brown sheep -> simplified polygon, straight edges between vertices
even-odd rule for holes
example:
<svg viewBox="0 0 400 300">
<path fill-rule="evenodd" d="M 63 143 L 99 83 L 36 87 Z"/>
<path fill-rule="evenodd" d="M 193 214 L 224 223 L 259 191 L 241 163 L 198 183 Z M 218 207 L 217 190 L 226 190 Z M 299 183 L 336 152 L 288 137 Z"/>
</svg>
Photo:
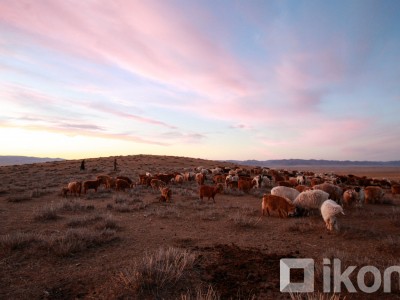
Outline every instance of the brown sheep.
<svg viewBox="0 0 400 300">
<path fill-rule="evenodd" d="M 171 179 L 172 179 L 176 176 L 173 174 L 158 174 L 153 177 L 162 181 L 166 184 L 170 183 Z"/>
<path fill-rule="evenodd" d="M 204 185 L 205 177 L 205 175 L 201 173 L 196 173 L 195 178 L 196 181 L 199 186 L 202 185 Z"/>
<path fill-rule="evenodd" d="M 66 198 L 69 191 L 68 187 L 63 187 L 61 191 L 62 196 Z"/>
<path fill-rule="evenodd" d="M 247 192 L 251 190 L 256 184 L 256 182 L 247 180 L 248 179 L 239 179 L 238 184 L 238 189 L 244 191 L 242 192 Z"/>
<path fill-rule="evenodd" d="M 100 186 L 101 182 L 100 180 L 88 180 L 83 182 L 84 194 L 86 194 L 87 190 L 92 189 L 94 189 L 96 193 L 99 186 Z"/>
<path fill-rule="evenodd" d="M 131 188 L 131 184 L 125 180 L 123 179 L 116 179 L 115 185 L 116 189 L 116 191 L 125 191 L 125 189 L 127 189 Z"/>
<path fill-rule="evenodd" d="M 384 195 L 384 192 L 381 187 L 375 186 L 366 186 L 364 190 L 365 203 L 368 204 L 374 204 L 378 202 L 381 202 Z"/>
<path fill-rule="evenodd" d="M 262 206 L 261 210 L 264 217 L 266 211 L 269 217 L 270 216 L 270 212 L 278 210 L 279 216 L 280 218 L 287 217 L 288 217 L 289 213 L 294 213 L 295 211 L 295 206 L 286 199 L 286 198 L 279 196 L 268 194 L 264 194 L 262 200 Z"/>
<path fill-rule="evenodd" d="M 199 197 L 201 201 L 203 201 L 203 197 L 207 197 L 209 201 L 211 198 L 215 204 L 215 195 L 218 193 L 222 193 L 223 191 L 223 185 L 219 183 L 215 186 L 210 186 L 204 185 L 200 186 L 199 191 Z"/>
<path fill-rule="evenodd" d="M 305 185 L 298 185 L 294 188 L 301 193 L 302 192 L 308 190 L 312 189 L 311 188 Z"/>
<path fill-rule="evenodd" d="M 120 179 L 124 180 L 130 184 L 130 186 L 133 182 L 129 177 L 123 176 L 117 176 L 116 179 Z"/>
<path fill-rule="evenodd" d="M 116 187 L 116 179 L 111 177 L 107 178 L 106 188 L 109 189 L 115 189 Z"/>
<path fill-rule="evenodd" d="M 398 184 L 393 184 L 391 187 L 391 191 L 392 195 L 399 195 L 400 193 L 400 185 Z"/>
<path fill-rule="evenodd" d="M 225 183 L 225 177 L 226 179 L 225 175 L 221 175 L 217 174 L 218 175 L 214 175 L 212 179 L 215 184 L 220 183 Z"/>
<path fill-rule="evenodd" d="M 347 189 L 343 194 L 343 205 L 347 207 L 351 207 L 358 202 L 359 202 L 359 194 L 353 189 Z"/>
<path fill-rule="evenodd" d="M 164 181 L 157 179 L 151 179 L 150 184 L 153 189 L 158 189 L 166 186 L 166 183 Z"/>
<path fill-rule="evenodd" d="M 183 183 L 184 179 L 183 175 L 179 174 L 178 174 L 176 175 L 175 176 L 175 183 L 183 184 L 181 183 Z"/>
<path fill-rule="evenodd" d="M 343 195 L 343 189 L 338 186 L 337 185 L 325 182 L 324 183 L 315 185 L 314 184 L 313 189 L 323 190 L 329 194 L 329 199 L 336 201 L 338 203 L 340 203 L 342 195 Z"/>
<path fill-rule="evenodd" d="M 77 194 L 79 196 L 81 195 L 82 183 L 78 181 L 73 181 L 75 182 L 70 182 L 67 187 L 68 190 L 70 194 L 73 194 L 76 198 Z M 66 197 L 66 194 L 65 195 Z"/>
<path fill-rule="evenodd" d="M 168 187 L 160 187 L 159 189 L 161 193 L 160 200 L 162 202 L 171 202 L 172 192 Z"/>
<path fill-rule="evenodd" d="M 96 179 L 100 181 L 100 184 L 103 184 L 106 189 L 107 187 L 107 182 L 111 177 L 107 175 L 98 175 Z"/>
<path fill-rule="evenodd" d="M 287 180 L 283 181 L 278 181 L 278 186 L 294 187 L 296 185 L 293 185 L 293 183 L 289 181 L 285 181 Z"/>
</svg>

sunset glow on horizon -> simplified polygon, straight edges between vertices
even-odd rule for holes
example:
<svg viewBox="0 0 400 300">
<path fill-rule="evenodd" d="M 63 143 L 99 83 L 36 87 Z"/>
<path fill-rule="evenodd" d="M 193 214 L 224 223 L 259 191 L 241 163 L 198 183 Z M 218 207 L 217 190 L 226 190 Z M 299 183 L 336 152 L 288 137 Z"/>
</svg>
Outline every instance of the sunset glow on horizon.
<svg viewBox="0 0 400 300">
<path fill-rule="evenodd" d="M 181 156 L 211 159 L 314 159 L 387 161 L 400 159 L 400 2 L 395 0 L 371 1 L 187 1 L 183 0 L 149 1 L 76 1 L 72 0 L 0 1 L 0 155 L 16 155 L 73 159 L 122 155 L 148 154 Z"/>
</svg>

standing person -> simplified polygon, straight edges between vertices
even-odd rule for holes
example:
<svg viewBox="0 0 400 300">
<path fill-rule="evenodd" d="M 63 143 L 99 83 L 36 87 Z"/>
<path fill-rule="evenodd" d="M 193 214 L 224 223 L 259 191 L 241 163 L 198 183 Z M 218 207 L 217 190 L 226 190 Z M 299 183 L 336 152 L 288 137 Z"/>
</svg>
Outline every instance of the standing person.
<svg viewBox="0 0 400 300">
<path fill-rule="evenodd" d="M 118 163 L 117 165 L 117 161 L 118 160 L 114 159 L 114 171 L 117 171 L 117 167 Z"/>
<path fill-rule="evenodd" d="M 82 160 L 80 168 L 81 172 L 83 170 L 85 170 L 85 160 Z"/>
</svg>

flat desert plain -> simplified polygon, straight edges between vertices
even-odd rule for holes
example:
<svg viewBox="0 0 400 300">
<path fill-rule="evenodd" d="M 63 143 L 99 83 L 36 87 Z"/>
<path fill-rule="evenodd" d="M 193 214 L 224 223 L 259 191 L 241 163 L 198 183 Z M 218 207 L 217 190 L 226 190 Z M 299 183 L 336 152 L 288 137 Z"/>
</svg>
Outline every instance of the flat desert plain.
<svg viewBox="0 0 400 300">
<path fill-rule="evenodd" d="M 226 189 L 216 196 L 216 203 L 198 200 L 198 185 L 193 181 L 168 185 L 172 191 L 172 203 L 159 202 L 160 192 L 149 187 L 137 186 L 125 192 L 110 191 L 102 187 L 96 192 L 92 189 L 78 197 L 63 197 L 60 190 L 70 182 L 95 179 L 98 175 L 127 176 L 139 182 L 139 174 L 150 173 L 182 172 L 186 169 L 201 166 L 208 168 L 219 166 L 234 167 L 229 163 L 182 157 L 136 155 L 90 159 L 86 159 L 86 170 L 80 172 L 80 161 L 76 160 L 0 167 L 0 299 L 317 299 L 395 299 L 400 297 L 399 277 L 395 274 L 391 280 L 391 293 L 384 293 L 383 282 L 372 295 L 363 293 L 357 283 L 357 271 L 363 266 L 375 266 L 382 274 L 387 267 L 400 265 L 400 215 L 399 198 L 386 190 L 383 204 L 371 204 L 345 210 L 345 215 L 339 215 L 340 232 L 331 232 L 327 230 L 320 214 L 304 217 L 279 218 L 275 212 L 270 216 L 260 216 L 262 194 L 270 192 L 271 187 L 265 187 L 245 193 Z M 315 292 L 307 294 L 289 294 L 280 292 L 280 262 L 281 258 L 313 258 L 315 263 Z M 358 292 L 350 294 L 343 284 L 340 293 L 323 293 L 323 258 L 340 259 L 342 271 L 350 265 L 358 268 L 348 276 Z M 400 180 L 400 168 L 356 168 L 338 169 L 313 167 L 313 171 L 328 172 Z M 376 278 L 367 272 L 362 280 L 367 287 L 377 282 Z M 291 282 L 301 282 L 304 274 L 293 271 Z M 118 171 L 113 170 L 114 157 L 118 163 Z"/>
</svg>

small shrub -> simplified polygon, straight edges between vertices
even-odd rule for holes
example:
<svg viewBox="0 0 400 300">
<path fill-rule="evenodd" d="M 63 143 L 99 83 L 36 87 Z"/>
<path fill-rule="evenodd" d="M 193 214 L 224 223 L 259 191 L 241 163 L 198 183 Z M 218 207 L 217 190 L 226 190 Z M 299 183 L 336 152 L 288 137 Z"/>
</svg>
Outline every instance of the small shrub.
<svg viewBox="0 0 400 300">
<path fill-rule="evenodd" d="M 46 241 L 47 243 L 46 248 L 55 254 L 55 255 L 64 257 L 69 256 L 82 251 L 88 248 L 99 246 L 103 244 L 108 243 L 115 240 L 115 230 L 104 230 L 100 232 L 95 231 L 81 228 L 82 229 L 70 229 L 66 232 L 60 235 L 51 235 Z"/>
<path fill-rule="evenodd" d="M 90 216 L 76 217 L 72 218 L 67 224 L 68 227 L 83 227 L 94 223 L 98 221 L 103 219 L 103 217 L 99 215 L 93 215 L 95 216 Z"/>
<path fill-rule="evenodd" d="M 293 223 L 288 225 L 287 228 L 288 231 L 295 232 L 302 232 L 300 233 L 310 232 L 323 227 L 322 226 L 323 222 L 319 222 L 318 224 L 314 221 L 309 218 L 306 219 L 303 219 L 297 220 Z"/>
<path fill-rule="evenodd" d="M 204 210 L 206 211 L 201 211 L 196 214 L 196 217 L 202 219 L 200 220 L 209 221 L 215 221 L 219 219 L 222 215 L 222 214 L 215 210 Z"/>
<path fill-rule="evenodd" d="M 30 193 L 31 198 L 38 198 L 43 194 L 38 190 L 40 189 L 34 189 L 31 193 L 31 195 Z"/>
<path fill-rule="evenodd" d="M 119 203 L 117 204 L 112 206 L 112 209 L 118 212 L 124 213 L 129 212 L 131 212 L 135 210 L 134 208 L 130 206 L 126 203 Z"/>
<path fill-rule="evenodd" d="M 235 226 L 242 228 L 255 228 L 259 226 L 259 223 L 261 219 L 260 217 L 258 218 L 253 217 L 249 216 L 246 215 L 241 212 L 239 212 L 235 214 L 229 219 L 232 221 Z"/>
<path fill-rule="evenodd" d="M 45 205 L 44 207 L 40 208 L 34 212 L 34 220 L 37 221 L 44 221 L 42 222 L 49 221 L 53 221 L 58 219 L 59 217 L 57 213 L 59 208 L 56 206 L 52 204 L 48 204 L 50 205 Z"/>
<path fill-rule="evenodd" d="M 184 294 L 181 295 L 181 300 L 217 300 L 221 299 L 217 292 L 212 286 L 213 285 L 209 285 L 207 289 L 205 290 L 200 287 L 196 288 L 197 289 L 193 292 L 189 290 Z"/>
<path fill-rule="evenodd" d="M 97 224 L 95 228 L 99 230 L 103 230 L 108 229 L 116 230 L 120 228 L 119 227 L 114 219 L 113 215 L 109 214 L 98 224 Z"/>
<path fill-rule="evenodd" d="M 28 193 L 24 193 L 24 194 L 12 196 L 9 196 L 7 199 L 8 202 L 14 202 L 14 203 L 26 201 L 32 200 L 32 195 Z"/>
<path fill-rule="evenodd" d="M 152 211 L 149 215 L 153 215 L 162 218 L 173 218 L 177 219 L 181 218 L 181 211 L 175 206 L 164 205 L 159 207 L 158 207 Z"/>
<path fill-rule="evenodd" d="M 19 232 L 20 231 L 13 233 L 0 236 L 0 249 L 7 250 L 11 250 L 22 249 L 26 247 L 35 242 L 40 241 L 41 238 L 39 234 L 35 233 L 31 233 Z"/>
<path fill-rule="evenodd" d="M 58 204 L 58 207 L 60 210 L 72 212 L 83 211 L 90 209 L 89 206 L 82 205 L 78 202 L 74 200 L 70 201 L 66 200 L 64 200 Z M 95 208 L 94 207 L 93 204 L 91 207 Z"/>
<path fill-rule="evenodd" d="M 347 297 L 341 297 L 340 295 L 334 294 L 330 294 L 318 292 L 313 292 L 315 293 L 292 293 L 290 294 L 291 300 L 337 300 L 344 299 Z"/>
<path fill-rule="evenodd" d="M 147 254 L 137 262 L 132 270 L 127 270 L 120 273 L 120 279 L 124 284 L 126 286 L 136 292 L 143 293 L 149 293 L 157 296 L 161 291 L 170 290 L 180 281 L 187 271 L 192 268 L 195 260 L 195 255 L 189 251 L 172 247 L 168 248 L 160 248 L 156 253 Z"/>
</svg>

